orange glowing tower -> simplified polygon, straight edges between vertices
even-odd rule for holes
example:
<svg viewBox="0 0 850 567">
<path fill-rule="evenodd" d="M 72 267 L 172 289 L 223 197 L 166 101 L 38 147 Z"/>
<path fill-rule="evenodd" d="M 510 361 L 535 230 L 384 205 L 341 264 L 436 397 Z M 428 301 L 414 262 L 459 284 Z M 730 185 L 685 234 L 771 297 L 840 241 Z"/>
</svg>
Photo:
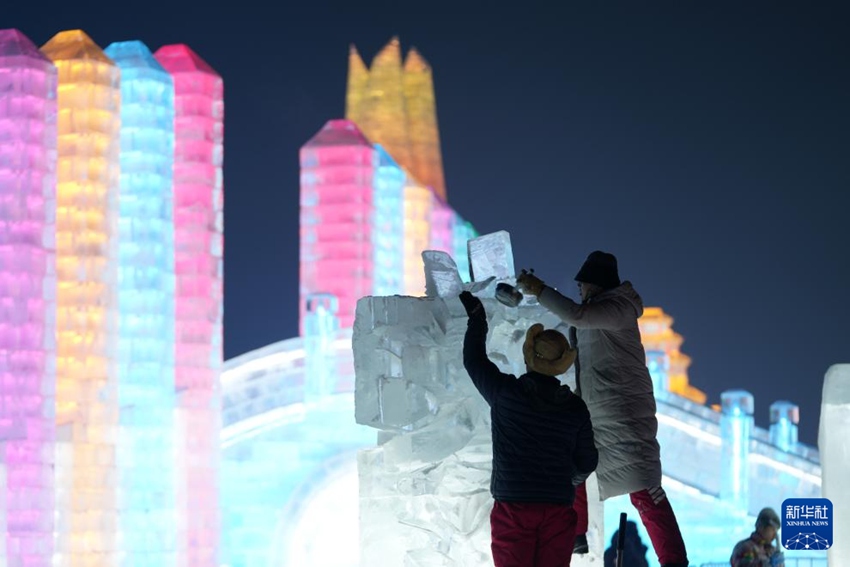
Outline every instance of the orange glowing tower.
<svg viewBox="0 0 850 567">
<path fill-rule="evenodd" d="M 399 38 L 393 38 L 373 59 L 371 68 L 367 68 L 354 46 L 350 47 L 348 81 L 346 101 L 346 118 L 356 123 L 371 142 L 382 145 L 395 160 L 425 186 L 432 187 L 436 195 L 445 201 L 446 195 L 438 128 L 432 73 L 430 66 L 415 49 L 411 49 L 403 63 Z"/>
<path fill-rule="evenodd" d="M 639 321 L 639 326 L 651 373 L 654 368 L 658 366 L 658 371 L 664 374 L 665 390 L 680 395 L 699 404 L 705 404 L 706 394 L 700 390 L 689 384 L 688 369 L 692 359 L 679 351 L 684 338 L 672 329 L 673 318 L 665 313 L 661 307 L 647 307 Z"/>
<path fill-rule="evenodd" d="M 57 437 L 55 472 L 57 541 L 55 564 L 98 567 L 116 564 L 116 531 L 118 523 L 116 493 L 116 440 L 119 428 L 117 361 L 118 316 L 117 291 L 118 196 L 120 177 L 120 69 L 82 30 L 71 30 L 57 34 L 40 49 L 55 65 L 58 72 L 58 157 L 56 203 L 56 329 L 57 347 L 56 370 L 56 405 Z"/>
</svg>

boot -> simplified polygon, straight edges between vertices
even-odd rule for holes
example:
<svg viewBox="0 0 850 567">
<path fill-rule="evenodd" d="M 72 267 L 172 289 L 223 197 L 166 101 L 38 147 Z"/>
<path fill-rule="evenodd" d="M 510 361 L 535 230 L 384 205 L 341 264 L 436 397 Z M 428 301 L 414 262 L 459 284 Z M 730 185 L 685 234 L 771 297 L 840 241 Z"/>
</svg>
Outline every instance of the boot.
<svg viewBox="0 0 850 567">
<path fill-rule="evenodd" d="M 579 554 L 581 555 L 589 553 L 589 548 L 586 536 L 586 534 L 580 534 L 575 536 L 573 551 L 573 554 Z M 675 565 L 670 567 L 676 567 Z"/>
</svg>

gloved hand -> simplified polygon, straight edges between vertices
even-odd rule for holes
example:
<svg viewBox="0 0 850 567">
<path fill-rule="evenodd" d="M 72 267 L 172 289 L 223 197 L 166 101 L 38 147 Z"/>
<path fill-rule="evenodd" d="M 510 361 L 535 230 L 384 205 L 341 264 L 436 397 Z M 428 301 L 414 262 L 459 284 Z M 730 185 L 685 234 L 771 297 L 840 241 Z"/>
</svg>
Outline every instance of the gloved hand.
<svg viewBox="0 0 850 567">
<path fill-rule="evenodd" d="M 784 553 L 780 551 L 776 551 L 771 555 L 770 560 L 770 567 L 784 567 L 785 562 L 785 558 Z"/>
<path fill-rule="evenodd" d="M 472 317 L 472 316 L 484 313 L 483 305 L 480 299 L 468 291 L 463 291 L 458 297 L 465 308 L 468 316 Z"/>
<path fill-rule="evenodd" d="M 517 278 L 517 284 L 521 289 L 522 291 L 535 296 L 539 296 L 546 284 L 539 278 L 533 274 L 533 271 L 530 272 L 523 270 Z"/>
</svg>

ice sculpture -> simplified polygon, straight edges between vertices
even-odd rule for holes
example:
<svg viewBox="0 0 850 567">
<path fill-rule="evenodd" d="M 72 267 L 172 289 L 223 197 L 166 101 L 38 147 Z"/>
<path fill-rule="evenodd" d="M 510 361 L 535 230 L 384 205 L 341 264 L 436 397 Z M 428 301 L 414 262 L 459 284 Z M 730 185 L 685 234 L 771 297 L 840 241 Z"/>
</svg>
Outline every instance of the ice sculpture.
<svg viewBox="0 0 850 567">
<path fill-rule="evenodd" d="M 504 231 L 499 231 L 470 240 L 468 245 L 469 255 L 470 273 L 473 280 L 480 281 L 489 277 L 494 277 L 500 279 L 506 279 L 513 278 L 515 273 L 511 243 L 508 233 Z"/>
<path fill-rule="evenodd" d="M 142 42 L 130 41 L 110 44 L 104 52 L 121 68 L 121 125 L 118 292 L 119 314 L 119 378 L 120 426 L 117 453 L 121 550 L 141 561 L 163 564 L 175 564 L 174 541 L 175 523 L 173 430 L 174 422 L 174 233 L 172 213 L 172 174 L 174 155 L 174 89 L 172 79 Z"/>
<path fill-rule="evenodd" d="M 505 307 L 493 298 L 497 282 L 515 283 L 508 233 L 502 231 L 470 242 L 471 261 L 477 275 L 512 274 L 463 285 L 450 257 L 441 251 L 424 253 L 428 297 L 365 297 L 358 302 L 352 341 L 355 369 L 355 415 L 357 422 L 379 430 L 379 447 L 361 451 L 358 458 L 361 504 L 361 565 L 491 565 L 489 515 L 492 505 L 489 487 L 492 456 L 488 407 L 473 386 L 462 365 L 461 347 L 468 322 L 457 295 L 464 288 L 481 297 L 487 311 L 490 330 L 487 347 L 491 358 L 504 371 L 519 375 L 525 371 L 521 348 L 527 327 L 539 321 L 549 328 L 561 326 L 559 321 L 536 303 L 526 300 L 516 308 Z M 592 531 L 601 533 L 601 505 L 591 504 Z M 602 550 L 598 545 L 593 556 L 597 561 Z"/>
<path fill-rule="evenodd" d="M 49 566 L 53 552 L 54 501 L 52 448 L 55 436 L 55 295 L 56 291 L 55 232 L 56 118 L 57 74 L 55 66 L 17 29 L 0 30 L 0 305 L 0 390 L 0 564 Z"/>
<path fill-rule="evenodd" d="M 175 119 L 175 145 L 173 189 L 175 260 L 175 384 L 177 392 L 177 505 L 181 511 L 178 517 L 178 565 L 219 566 L 219 537 L 220 531 L 219 480 L 221 413 L 220 375 L 222 366 L 223 268 L 223 125 L 224 106 L 222 78 L 185 44 L 161 47 L 154 56 L 172 77 L 174 85 Z"/>
<path fill-rule="evenodd" d="M 120 70 L 82 30 L 58 32 L 41 50 L 58 68 L 58 157 L 56 234 L 57 294 L 57 372 L 56 395 L 57 442 L 56 449 L 56 565 L 104 565 L 116 562 L 116 495 L 115 444 L 118 430 L 117 363 L 117 229 L 119 184 Z"/>
<path fill-rule="evenodd" d="M 830 367 L 826 373 L 823 389 L 818 445 L 821 457 L 822 475 L 822 495 L 832 502 L 834 515 L 833 528 L 834 543 L 827 553 L 827 559 L 830 567 L 844 567 L 850 565 L 850 487 L 850 407 L 850 364 L 838 364 Z"/>
</svg>

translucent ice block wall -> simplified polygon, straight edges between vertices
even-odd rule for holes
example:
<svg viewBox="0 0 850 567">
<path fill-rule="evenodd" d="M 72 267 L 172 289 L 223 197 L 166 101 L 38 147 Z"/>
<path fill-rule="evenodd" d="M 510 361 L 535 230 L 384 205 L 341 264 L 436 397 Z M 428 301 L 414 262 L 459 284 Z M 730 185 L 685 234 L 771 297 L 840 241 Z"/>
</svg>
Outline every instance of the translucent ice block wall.
<svg viewBox="0 0 850 567">
<path fill-rule="evenodd" d="M 829 368 L 824 381 L 818 443 L 821 456 L 823 485 L 822 490 L 824 498 L 830 499 L 833 505 L 833 532 L 834 544 L 828 551 L 827 559 L 830 567 L 844 567 L 850 565 L 850 487 L 850 475 L 847 474 L 850 469 L 850 364 L 837 364 Z"/>
<path fill-rule="evenodd" d="M 171 75 L 174 82 L 175 120 L 174 192 L 173 201 L 175 252 L 175 384 L 177 392 L 177 503 L 178 511 L 177 544 L 179 565 L 218 566 L 220 529 L 219 480 L 221 415 L 220 378 L 222 364 L 223 268 L 223 83 L 221 77 L 189 47 L 181 44 L 162 47 L 155 54 L 156 59 Z"/>
<path fill-rule="evenodd" d="M 392 295 L 403 292 L 403 273 L 404 251 L 402 209 L 405 174 L 389 155 L 379 146 L 375 146 L 377 166 L 374 176 L 374 229 L 372 233 L 374 260 L 374 284 L 370 295 Z"/>
<path fill-rule="evenodd" d="M 48 566 L 53 557 L 53 445 L 55 433 L 55 245 L 54 240 L 55 198 L 57 73 L 54 65 L 18 30 L 0 30 L 0 469 L 0 507 L 3 520 L 0 530 L 0 563 L 4 557 L 9 565 Z"/>
<path fill-rule="evenodd" d="M 58 159 L 56 225 L 57 303 L 57 363 L 56 404 L 57 434 L 56 465 L 56 557 L 58 565 L 110 565 L 115 562 L 116 498 L 115 443 L 118 429 L 116 260 L 119 177 L 120 70 L 84 32 L 77 30 L 60 32 L 41 48 L 58 68 Z"/>
<path fill-rule="evenodd" d="M 353 122 L 345 120 L 331 120 L 301 149 L 300 222 L 300 309 L 301 335 L 303 335 L 307 298 L 314 293 L 330 293 L 338 299 L 340 327 L 350 328 L 353 323 L 356 303 L 359 298 L 371 294 L 374 283 L 373 228 L 375 211 L 373 205 L 373 180 L 376 163 L 375 150 Z"/>
<path fill-rule="evenodd" d="M 112 43 L 104 52 L 121 68 L 121 155 L 118 287 L 119 309 L 119 383 L 120 425 L 118 449 L 118 497 L 122 550 L 135 560 L 160 565 L 173 565 L 175 561 L 174 537 L 175 527 L 173 426 L 174 420 L 174 254 L 172 211 L 172 174 L 174 154 L 174 90 L 171 77 L 157 62 L 144 44 L 137 41 Z"/>
</svg>

